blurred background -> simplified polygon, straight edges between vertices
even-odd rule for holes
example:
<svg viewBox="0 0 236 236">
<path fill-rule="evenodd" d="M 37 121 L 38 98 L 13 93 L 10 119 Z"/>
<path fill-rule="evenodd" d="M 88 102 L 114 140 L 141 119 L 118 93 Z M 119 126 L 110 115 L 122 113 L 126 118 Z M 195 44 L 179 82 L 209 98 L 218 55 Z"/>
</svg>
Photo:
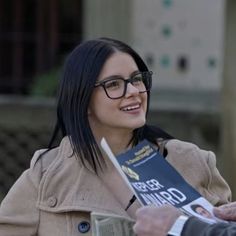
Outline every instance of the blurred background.
<svg viewBox="0 0 236 236">
<path fill-rule="evenodd" d="M 214 151 L 217 156 L 217 166 L 221 173 L 230 185 L 235 200 L 236 192 L 236 83 L 235 75 L 236 71 L 236 0 L 89 0 L 0 0 L 0 200 L 4 197 L 11 186 L 23 171 L 28 167 L 34 151 L 47 146 L 55 122 L 55 95 L 60 72 L 65 56 L 78 44 L 84 40 L 103 36 L 116 38 L 126 42 L 139 52 L 154 73 L 153 80 L 153 88 L 151 100 L 151 110 L 148 118 L 149 123 L 156 124 L 177 138 L 195 143 L 202 148 Z"/>
</svg>

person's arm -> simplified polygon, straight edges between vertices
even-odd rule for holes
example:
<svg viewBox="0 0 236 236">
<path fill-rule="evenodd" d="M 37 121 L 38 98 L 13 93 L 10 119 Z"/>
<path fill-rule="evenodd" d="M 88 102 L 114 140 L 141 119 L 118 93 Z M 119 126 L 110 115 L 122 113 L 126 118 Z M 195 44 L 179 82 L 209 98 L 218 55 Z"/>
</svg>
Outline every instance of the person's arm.
<svg viewBox="0 0 236 236">
<path fill-rule="evenodd" d="M 169 205 L 165 205 L 160 207 L 148 206 L 142 207 L 136 211 L 136 222 L 133 228 L 135 233 L 139 236 L 139 235 L 152 236 L 166 236 L 177 222 L 182 213 L 176 208 Z M 218 236 L 231 236 L 236 235 L 236 223 L 220 223 L 210 224 L 206 223 L 195 217 L 191 217 L 181 225 L 181 229 L 180 235 L 183 236 Z M 234 210 L 236 206 L 236 202 L 229 204 L 221 208 L 223 208 L 228 210 L 232 213 L 229 207 L 230 205 Z"/>
<path fill-rule="evenodd" d="M 187 235 L 196 236 L 231 236 L 236 235 L 236 223 L 221 223 L 209 224 L 202 221 L 195 217 L 190 217 L 186 222 L 184 226 L 182 231 L 181 236 L 189 236 Z"/>
<path fill-rule="evenodd" d="M 232 196 L 231 190 L 228 184 L 222 176 L 217 168 L 216 161 L 216 157 L 214 153 L 210 151 L 207 151 L 201 150 L 201 152 L 203 156 L 207 153 L 206 158 L 206 164 L 207 162 L 209 173 L 210 171 L 209 181 L 207 185 L 207 190 L 206 188 L 207 195 L 204 197 L 209 201 L 215 206 L 217 206 L 231 202 Z"/>
<path fill-rule="evenodd" d="M 34 163 L 38 156 L 37 152 L 31 163 L 31 168 L 23 173 L 21 176 L 12 187 L 9 192 L 1 203 L 0 210 L 0 235 L 9 236 L 30 236 L 37 235 L 37 229 L 39 221 L 39 211 L 36 207 L 36 204 L 38 196 L 38 188 L 39 180 L 40 176 L 38 174 L 42 171 L 40 170 L 41 166 L 38 162 L 35 166 Z"/>
</svg>

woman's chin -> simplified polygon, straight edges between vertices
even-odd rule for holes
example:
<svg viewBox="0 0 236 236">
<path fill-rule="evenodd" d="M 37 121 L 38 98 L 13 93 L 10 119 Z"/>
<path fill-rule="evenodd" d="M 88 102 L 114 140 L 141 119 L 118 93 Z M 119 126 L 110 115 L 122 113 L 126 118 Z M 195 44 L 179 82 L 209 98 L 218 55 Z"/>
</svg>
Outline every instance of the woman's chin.
<svg viewBox="0 0 236 236">
<path fill-rule="evenodd" d="M 135 122 L 132 124 L 132 128 L 135 129 L 139 128 L 145 125 L 146 121 L 146 119 L 142 120 Z"/>
</svg>

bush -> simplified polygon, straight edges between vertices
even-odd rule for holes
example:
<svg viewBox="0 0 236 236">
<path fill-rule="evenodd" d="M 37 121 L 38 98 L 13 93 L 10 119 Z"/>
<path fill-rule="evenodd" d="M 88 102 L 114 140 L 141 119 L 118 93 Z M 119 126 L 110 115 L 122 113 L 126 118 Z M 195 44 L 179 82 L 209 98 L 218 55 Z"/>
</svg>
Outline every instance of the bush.
<svg viewBox="0 0 236 236">
<path fill-rule="evenodd" d="M 60 71 L 58 68 L 55 68 L 50 71 L 44 74 L 36 76 L 33 83 L 30 91 L 30 95 L 35 96 L 51 97 L 55 97 L 58 84 L 59 81 Z"/>
</svg>

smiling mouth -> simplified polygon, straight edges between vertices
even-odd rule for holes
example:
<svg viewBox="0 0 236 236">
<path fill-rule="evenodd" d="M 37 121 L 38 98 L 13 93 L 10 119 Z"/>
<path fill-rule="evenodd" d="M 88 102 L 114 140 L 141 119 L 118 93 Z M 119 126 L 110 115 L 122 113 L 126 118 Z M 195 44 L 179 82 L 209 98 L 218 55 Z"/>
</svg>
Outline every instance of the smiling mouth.
<svg viewBox="0 0 236 236">
<path fill-rule="evenodd" d="M 140 104 L 136 104 L 138 105 L 129 106 L 121 108 L 122 111 L 130 111 L 135 110 L 140 108 L 142 106 Z"/>
</svg>

